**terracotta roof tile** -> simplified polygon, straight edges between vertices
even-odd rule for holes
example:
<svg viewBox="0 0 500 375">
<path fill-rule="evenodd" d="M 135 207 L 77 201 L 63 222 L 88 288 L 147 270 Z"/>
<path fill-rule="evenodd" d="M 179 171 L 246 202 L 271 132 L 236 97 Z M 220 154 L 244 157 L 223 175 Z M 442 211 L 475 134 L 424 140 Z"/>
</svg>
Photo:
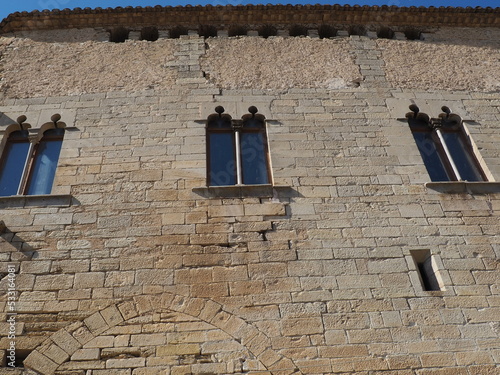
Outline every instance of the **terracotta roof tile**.
<svg viewBox="0 0 500 375">
<path fill-rule="evenodd" d="M 95 8 L 60 9 L 26 12 L 18 12 L 11 14 L 0 23 L 0 34 L 17 31 L 77 28 L 114 27 L 119 26 L 134 27 L 153 26 L 169 28 L 173 26 L 180 26 L 196 28 L 201 24 L 210 24 L 218 27 L 230 25 L 250 25 L 257 26 L 265 23 L 283 27 L 292 24 L 320 25 L 326 21 L 333 25 L 346 25 L 358 23 L 392 26 L 433 26 L 437 25 L 479 27 L 500 27 L 500 8 L 462 7 L 415 7 L 340 5 L 291 5 L 239 5 L 174 6 Z M 82 17 L 82 15 L 95 15 L 95 17 Z"/>
</svg>

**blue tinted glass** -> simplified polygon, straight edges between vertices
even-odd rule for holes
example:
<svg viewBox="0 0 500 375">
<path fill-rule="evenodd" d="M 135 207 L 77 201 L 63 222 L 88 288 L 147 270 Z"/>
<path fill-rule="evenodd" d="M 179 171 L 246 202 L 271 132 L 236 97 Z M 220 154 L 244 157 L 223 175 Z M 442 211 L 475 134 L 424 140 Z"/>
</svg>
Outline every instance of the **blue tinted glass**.
<svg viewBox="0 0 500 375">
<path fill-rule="evenodd" d="M 247 120 L 246 120 L 244 124 L 244 127 L 247 128 L 261 128 L 263 127 L 263 123 L 262 121 L 255 118 L 251 118 Z"/>
<path fill-rule="evenodd" d="M 240 140 L 241 142 L 241 157 L 243 181 L 244 184 L 265 184 L 269 183 L 265 148 L 264 139 L 264 135 L 261 133 L 248 133 L 242 132 Z"/>
<path fill-rule="evenodd" d="M 43 137 L 38 146 L 35 154 L 30 177 L 27 188 L 26 195 L 31 195 L 50 194 L 52 187 L 62 144 L 62 139 L 50 140 L 44 140 Z"/>
<path fill-rule="evenodd" d="M 2 167 L 0 171 L 0 196 L 5 196 L 16 195 L 18 192 L 19 186 L 29 150 L 30 144 L 26 137 L 25 141 L 17 142 L 8 141 L 5 149 L 3 158 L 4 158 Z"/>
<path fill-rule="evenodd" d="M 473 158 L 469 153 L 467 148 L 458 132 L 444 132 L 442 133 L 451 156 L 460 174 L 461 179 L 469 181 L 482 181 L 483 179 Z"/>
<path fill-rule="evenodd" d="M 233 133 L 209 133 L 209 167 L 210 171 L 209 178 L 209 186 L 236 185 L 235 162 L 235 154 L 233 142 Z"/>
<path fill-rule="evenodd" d="M 432 138 L 432 132 L 418 132 L 414 131 L 413 136 L 417 145 L 426 168 L 432 181 L 449 181 L 450 179 L 448 175 L 438 152 L 437 151 L 436 146 Z"/>
<path fill-rule="evenodd" d="M 221 116 L 223 117 L 218 117 L 210 119 L 208 126 L 211 128 L 231 128 L 231 122 L 230 117 L 226 116 Z"/>
</svg>

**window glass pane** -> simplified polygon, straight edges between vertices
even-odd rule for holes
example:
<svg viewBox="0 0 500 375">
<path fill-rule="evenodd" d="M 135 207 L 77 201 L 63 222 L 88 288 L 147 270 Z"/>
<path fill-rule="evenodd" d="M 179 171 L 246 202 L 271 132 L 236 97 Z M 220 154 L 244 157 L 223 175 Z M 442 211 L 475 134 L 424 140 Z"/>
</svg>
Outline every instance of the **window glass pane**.
<svg viewBox="0 0 500 375">
<path fill-rule="evenodd" d="M 30 144 L 27 138 L 25 140 L 13 142 L 11 138 L 18 138 L 14 134 L 9 137 L 9 139 L 4 150 L 2 167 L 0 171 L 0 196 L 8 196 L 17 194 L 23 171 L 26 161 L 30 145 Z M 19 131 L 14 133 L 20 133 Z"/>
<path fill-rule="evenodd" d="M 50 194 L 52 187 L 62 144 L 62 139 L 47 139 L 47 136 L 57 134 L 56 131 L 59 132 L 63 129 L 58 129 L 53 131 L 47 131 L 38 145 L 35 153 L 28 184 L 26 194 L 31 195 Z"/>
<path fill-rule="evenodd" d="M 236 185 L 235 160 L 235 154 L 233 140 L 233 132 L 229 133 L 209 133 L 209 186 Z"/>
<path fill-rule="evenodd" d="M 263 133 L 252 133 L 242 132 L 240 140 L 241 142 L 241 157 L 243 181 L 244 184 L 265 184 L 269 183 L 267 165 L 265 145 L 264 141 L 265 139 Z"/>
<path fill-rule="evenodd" d="M 413 131 L 413 136 L 417 145 L 424 163 L 431 179 L 431 181 L 449 181 L 450 179 L 447 173 L 440 156 L 437 150 L 436 145 L 432 137 L 432 132 L 421 132 Z"/>
<path fill-rule="evenodd" d="M 244 128 L 261 128 L 263 127 L 263 123 L 262 121 L 255 118 L 248 118 L 244 123 Z"/>
<path fill-rule="evenodd" d="M 210 120 L 209 124 L 207 125 L 211 128 L 231 128 L 231 120 L 227 116 L 223 116 L 221 117 L 217 117 L 214 119 Z"/>
<path fill-rule="evenodd" d="M 483 178 L 473 157 L 469 152 L 469 148 L 465 145 L 462 138 L 458 132 L 444 132 L 442 133 L 449 151 L 460 174 L 461 180 L 474 181 L 483 181 Z"/>
</svg>

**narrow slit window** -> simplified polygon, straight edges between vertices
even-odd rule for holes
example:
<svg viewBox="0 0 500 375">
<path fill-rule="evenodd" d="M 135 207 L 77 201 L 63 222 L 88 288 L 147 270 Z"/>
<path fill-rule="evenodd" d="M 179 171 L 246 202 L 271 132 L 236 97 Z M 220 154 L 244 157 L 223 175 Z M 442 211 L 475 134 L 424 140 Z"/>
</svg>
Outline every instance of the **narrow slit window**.
<svg viewBox="0 0 500 375">
<path fill-rule="evenodd" d="M 410 252 L 414 261 L 422 286 L 423 290 L 428 291 L 437 291 L 444 290 L 439 272 L 436 266 L 433 258 L 429 250 L 415 250 Z"/>
</svg>

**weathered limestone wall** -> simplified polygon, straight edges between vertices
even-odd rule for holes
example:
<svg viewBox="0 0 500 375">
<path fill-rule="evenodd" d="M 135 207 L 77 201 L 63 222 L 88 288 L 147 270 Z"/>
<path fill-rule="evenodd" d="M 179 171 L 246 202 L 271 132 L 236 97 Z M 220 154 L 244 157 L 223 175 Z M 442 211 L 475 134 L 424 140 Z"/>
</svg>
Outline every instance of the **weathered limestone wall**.
<svg viewBox="0 0 500 375">
<path fill-rule="evenodd" d="M 370 75 L 359 71 L 365 68 L 364 60 L 371 60 L 374 53 L 379 59 L 376 69 L 379 76 L 385 76 L 393 88 L 430 90 L 497 91 L 500 84 L 500 55 L 498 42 L 500 35 L 499 29 L 473 30 L 468 33 L 460 28 L 458 35 L 465 35 L 458 44 L 449 28 L 441 28 L 432 33 L 424 33 L 425 41 L 376 39 L 366 48 L 369 38 L 364 44 L 358 45 L 359 36 L 324 39 L 301 37 L 272 37 L 268 39 L 257 37 L 209 38 L 193 56 L 200 56 L 182 69 L 176 55 L 182 53 L 183 43 L 177 39 L 160 39 L 154 42 L 130 40 L 123 45 L 95 40 L 100 33 L 83 30 L 58 31 L 26 34 L 27 38 L 0 38 L 0 88 L 8 97 L 19 98 L 72 95 L 108 91 L 132 91 L 150 88 L 167 89 L 175 87 L 178 72 L 203 71 L 208 83 L 223 88 L 285 89 L 289 87 L 338 89 L 357 86 Z M 51 35 L 59 42 L 49 42 Z"/>
<path fill-rule="evenodd" d="M 227 38 L 212 38 L 208 40 L 208 50 L 201 62 L 202 69 L 209 75 L 211 81 L 220 86 L 227 88 L 287 89 L 291 87 L 313 87 L 337 89 L 348 87 L 359 83 L 361 78 L 358 67 L 354 63 L 353 53 L 348 38 L 331 39 L 287 38 L 277 37 L 266 39 L 257 37 Z"/>
<path fill-rule="evenodd" d="M 24 365 L 42 374 L 131 375 L 166 373 L 370 374 L 397 375 L 496 374 L 500 363 L 499 232 L 500 192 L 444 194 L 423 186 L 429 178 L 404 117 L 412 100 L 435 117 L 441 105 L 447 105 L 462 115 L 493 180 L 500 181 L 499 92 L 487 92 L 479 80 L 470 92 L 443 85 L 428 90 L 419 88 L 417 76 L 406 89 L 386 74 L 390 63 L 379 41 L 357 37 L 328 41 L 306 39 L 290 40 L 297 48 L 310 42 L 328 46 L 316 56 L 349 57 L 346 70 L 334 67 L 334 77 L 344 78 L 355 72 L 363 76 L 358 87 L 323 87 L 315 77 L 296 81 L 297 87 L 262 87 L 274 77 L 268 72 L 249 87 L 235 81 L 236 88 L 226 88 L 225 78 L 238 76 L 238 69 L 225 76 L 216 51 L 222 40 L 209 40 L 207 53 L 203 39 L 194 36 L 172 41 L 115 44 L 105 43 L 45 45 L 45 49 L 101 51 L 104 46 L 123 58 L 122 66 L 129 67 L 135 52 L 150 57 L 150 69 L 163 71 L 161 83 L 155 77 L 133 80 L 121 87 L 114 84 L 137 69 L 102 81 L 75 94 L 69 84 L 52 96 L 35 84 L 26 98 L 11 70 L 6 70 L 39 44 L 22 39 L 10 42 L 20 49 L 4 50 L 2 61 L 4 98 L 0 107 L 2 128 L 24 112 L 35 129 L 57 111 L 68 125 L 52 197 L 0 198 L 1 217 L 7 228 L 0 241 L 0 273 L 5 276 L 8 264 L 16 266 L 17 349 L 32 351 Z M 206 187 L 206 154 L 204 119 L 220 104 L 236 119 L 252 104 L 267 116 L 269 144 L 275 187 L 271 193 L 247 189 L 244 195 L 227 189 L 215 193 Z M 423 291 L 411 254 L 413 250 L 430 250 L 444 286 L 442 291 Z M 273 40 L 258 39 L 255 50 L 272 51 Z M 227 39 L 231 57 L 246 39 Z M 5 334 L 7 305 L 3 297 L 1 332 Z M 36 77 L 48 79 L 50 69 L 42 66 Z M 1 337 L 0 349 L 7 349 L 10 339 Z M 0 290 L 6 290 L 7 278 L 0 280 Z M 22 82 L 29 83 L 28 68 Z"/>
<path fill-rule="evenodd" d="M 442 44 L 385 40 L 378 40 L 377 45 L 382 50 L 383 58 L 386 64 L 385 69 L 387 77 L 394 87 L 408 88 L 477 91 L 490 91 L 497 92 L 500 88 L 500 48 L 496 47 L 479 47 L 464 45 L 452 45 Z"/>
<path fill-rule="evenodd" d="M 5 38 L 1 62 L 0 62 L 3 79 L 0 87 L 8 96 L 24 98 L 49 96 L 70 95 L 102 92 L 108 90 L 121 90 L 126 91 L 143 90 L 154 86 L 169 87 L 174 85 L 176 73 L 169 65 L 176 51 L 176 41 L 171 39 L 163 39 L 155 42 L 153 49 L 148 41 L 131 41 L 124 45 L 112 43 L 90 41 L 79 43 L 59 43 L 37 42 L 27 39 L 17 39 Z"/>
</svg>

